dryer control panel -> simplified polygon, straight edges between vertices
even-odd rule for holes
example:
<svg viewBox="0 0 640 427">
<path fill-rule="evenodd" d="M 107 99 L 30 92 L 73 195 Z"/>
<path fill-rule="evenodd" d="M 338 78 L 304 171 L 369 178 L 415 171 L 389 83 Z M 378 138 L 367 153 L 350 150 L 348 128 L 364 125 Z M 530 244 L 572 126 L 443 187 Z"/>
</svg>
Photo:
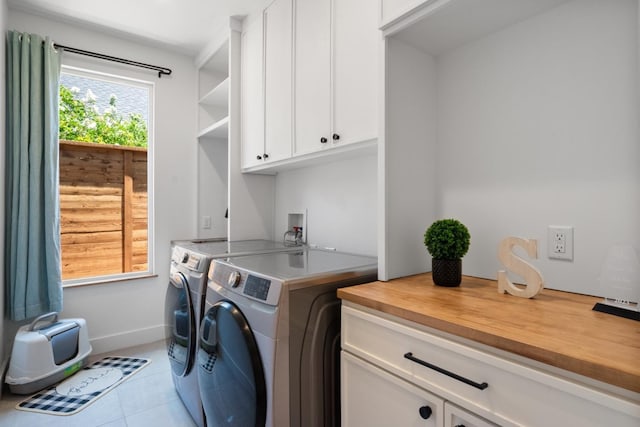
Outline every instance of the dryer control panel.
<svg viewBox="0 0 640 427">
<path fill-rule="evenodd" d="M 271 281 L 267 279 L 259 277 L 249 274 L 246 280 L 244 290 L 244 294 L 257 298 L 261 300 L 266 301 L 268 297 L 269 290 L 271 285 Z"/>
<path fill-rule="evenodd" d="M 233 266 L 225 264 L 222 260 L 213 260 L 210 267 L 208 276 L 209 282 L 213 282 L 222 287 L 236 293 L 257 301 L 270 305 L 277 306 L 282 288 L 282 282 L 276 279 L 268 277 Z"/>
</svg>

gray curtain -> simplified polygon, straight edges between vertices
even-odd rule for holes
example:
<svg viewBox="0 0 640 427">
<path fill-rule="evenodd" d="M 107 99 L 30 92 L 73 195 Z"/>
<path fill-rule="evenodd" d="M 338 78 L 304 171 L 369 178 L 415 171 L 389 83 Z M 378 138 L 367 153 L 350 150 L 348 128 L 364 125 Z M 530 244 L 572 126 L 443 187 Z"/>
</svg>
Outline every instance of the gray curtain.
<svg viewBox="0 0 640 427">
<path fill-rule="evenodd" d="M 28 319 L 47 312 L 62 310 L 62 292 L 60 246 L 58 135 L 58 103 L 60 68 L 60 53 L 55 50 L 49 38 L 44 39 L 38 35 L 9 31 L 7 35 L 6 106 L 7 118 L 6 122 L 5 253 L 5 298 L 7 316 L 14 320 Z"/>
</svg>

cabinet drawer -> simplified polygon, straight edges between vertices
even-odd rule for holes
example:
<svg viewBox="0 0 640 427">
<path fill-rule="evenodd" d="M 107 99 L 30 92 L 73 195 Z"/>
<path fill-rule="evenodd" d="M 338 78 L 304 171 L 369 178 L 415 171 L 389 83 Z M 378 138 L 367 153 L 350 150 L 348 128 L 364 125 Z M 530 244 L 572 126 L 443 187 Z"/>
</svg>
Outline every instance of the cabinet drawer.
<svg viewBox="0 0 640 427">
<path fill-rule="evenodd" d="M 347 303 L 343 305 L 342 326 L 342 343 L 343 349 L 364 359 L 409 381 L 500 425 L 522 425 L 533 426 L 566 425 L 597 426 L 605 425 L 628 426 L 640 426 L 640 406 L 596 390 L 490 354 L 428 332 L 418 325 L 414 328 L 389 319 Z M 480 389 L 483 383 L 487 384 L 486 388 Z"/>
<path fill-rule="evenodd" d="M 373 427 L 405 426 L 426 427 L 443 427 L 444 401 L 440 398 L 345 352 L 341 352 L 341 425 L 348 427 L 358 427 L 362 426 Z"/>
<path fill-rule="evenodd" d="M 444 427 L 496 427 L 496 425 L 448 402 L 445 402 L 444 419 Z"/>
</svg>

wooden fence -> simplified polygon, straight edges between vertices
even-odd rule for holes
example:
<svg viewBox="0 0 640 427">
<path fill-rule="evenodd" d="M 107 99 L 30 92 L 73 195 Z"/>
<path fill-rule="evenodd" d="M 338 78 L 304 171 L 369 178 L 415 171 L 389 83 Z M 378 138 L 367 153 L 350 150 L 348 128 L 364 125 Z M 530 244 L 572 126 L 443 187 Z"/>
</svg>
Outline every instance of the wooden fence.
<svg viewBox="0 0 640 427">
<path fill-rule="evenodd" d="M 63 280 L 147 270 L 148 247 L 147 224 L 147 152 L 145 148 L 115 146 L 111 145 L 66 141 L 60 141 L 60 193 L 62 272 Z"/>
</svg>

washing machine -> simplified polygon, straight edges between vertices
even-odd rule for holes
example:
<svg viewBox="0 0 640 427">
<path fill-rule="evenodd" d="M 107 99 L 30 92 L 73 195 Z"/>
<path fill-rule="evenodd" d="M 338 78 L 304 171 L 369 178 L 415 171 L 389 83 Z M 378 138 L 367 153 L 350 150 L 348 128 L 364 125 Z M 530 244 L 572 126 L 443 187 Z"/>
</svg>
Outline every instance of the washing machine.
<svg viewBox="0 0 640 427">
<path fill-rule="evenodd" d="M 200 326 L 196 367 L 201 397 L 208 427 L 229 426 L 247 427 L 252 426 L 286 427 L 338 426 L 340 422 L 339 369 L 340 329 L 340 302 L 335 294 L 338 288 L 377 280 L 377 259 L 372 257 L 308 248 L 293 252 L 264 254 L 213 260 L 210 265 L 204 315 Z"/>
<path fill-rule="evenodd" d="M 297 249 L 280 242 L 264 240 L 252 240 L 228 242 L 224 239 L 177 241 L 172 242 L 171 255 L 170 278 L 165 300 L 165 336 L 167 349 L 174 385 L 183 403 L 198 426 L 202 427 L 206 425 L 204 413 L 201 402 L 196 372 L 193 368 L 196 352 L 199 327 L 203 312 L 207 281 L 207 273 L 211 260 L 222 257 L 279 251 L 288 251 Z"/>
</svg>

